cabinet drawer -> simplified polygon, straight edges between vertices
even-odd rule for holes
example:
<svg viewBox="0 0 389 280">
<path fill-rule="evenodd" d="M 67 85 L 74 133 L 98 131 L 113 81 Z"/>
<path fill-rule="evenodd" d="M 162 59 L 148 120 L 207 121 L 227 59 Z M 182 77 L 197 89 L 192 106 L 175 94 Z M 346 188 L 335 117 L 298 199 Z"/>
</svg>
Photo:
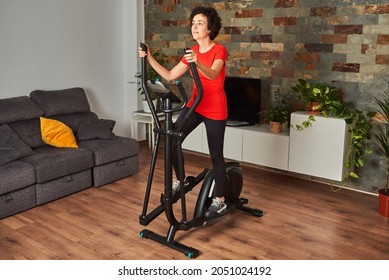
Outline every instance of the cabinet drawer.
<svg viewBox="0 0 389 280">
<path fill-rule="evenodd" d="M 243 151 L 242 160 L 245 162 L 261 165 L 278 169 L 284 170 L 288 170 L 289 136 L 284 134 L 278 134 L 267 132 L 258 131 L 252 130 L 243 130 Z"/>
</svg>

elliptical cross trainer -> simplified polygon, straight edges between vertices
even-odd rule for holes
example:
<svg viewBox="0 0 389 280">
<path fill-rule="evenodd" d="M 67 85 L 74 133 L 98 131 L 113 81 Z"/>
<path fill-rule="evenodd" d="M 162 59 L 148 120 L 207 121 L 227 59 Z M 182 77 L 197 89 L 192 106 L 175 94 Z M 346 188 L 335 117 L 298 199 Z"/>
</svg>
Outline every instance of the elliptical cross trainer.
<svg viewBox="0 0 389 280">
<path fill-rule="evenodd" d="M 181 83 L 177 81 L 176 84 L 183 101 L 159 82 L 153 84 L 147 81 L 147 62 L 145 57 L 141 57 L 142 85 L 154 121 L 156 126 L 153 133 L 156 133 L 156 138 L 153 150 L 146 190 L 142 213 L 139 217 L 140 224 L 146 226 L 164 212 L 170 225 L 166 237 L 158 234 L 146 229 L 141 231 L 140 236 L 143 238 L 150 239 L 184 253 L 188 258 L 196 258 L 199 254 L 199 250 L 184 245 L 174 240 L 176 232 L 180 230 L 186 230 L 203 225 L 208 221 L 216 217 L 206 217 L 205 213 L 212 201 L 212 195 L 214 184 L 214 176 L 212 170 L 206 169 L 195 177 L 186 177 L 187 184 L 184 184 L 184 178 L 179 178 L 180 182 L 180 191 L 173 194 L 172 187 L 172 140 L 175 136 L 178 140 L 178 149 L 181 150 L 181 145 L 185 136 L 182 129 L 189 118 L 201 101 L 203 94 L 203 88 L 194 62 L 189 64 L 191 72 L 198 90 L 198 96 L 193 105 L 188 111 L 182 123 L 176 128 L 173 123 L 172 118 L 174 113 L 183 109 L 188 102 L 188 98 L 184 89 Z M 263 215 L 263 211 L 247 207 L 248 200 L 244 198 L 240 198 L 243 182 L 242 173 L 239 163 L 235 162 L 227 162 L 226 167 L 227 185 L 225 191 L 225 199 L 227 206 L 227 212 L 237 209 L 250 213 L 255 216 L 260 217 Z M 165 173 L 164 184 L 164 192 L 161 196 L 161 200 L 160 205 L 150 212 L 147 212 L 150 196 L 153 178 L 161 135 L 165 135 L 165 141 L 164 154 L 165 158 L 164 169 Z M 192 219 L 188 221 L 187 216 L 185 194 L 193 189 L 199 182 L 203 182 L 197 199 Z M 160 122 L 148 90 L 148 85 L 158 94 L 162 101 L 161 110 L 164 114 L 164 128 L 161 127 Z M 181 201 L 181 221 L 176 220 L 172 205 L 180 199 Z M 184 169 L 182 155 L 179 159 L 181 175 Z M 141 49 L 147 53 L 147 45 L 140 43 Z M 183 105 L 173 108 L 173 103 L 181 103 Z"/>
</svg>

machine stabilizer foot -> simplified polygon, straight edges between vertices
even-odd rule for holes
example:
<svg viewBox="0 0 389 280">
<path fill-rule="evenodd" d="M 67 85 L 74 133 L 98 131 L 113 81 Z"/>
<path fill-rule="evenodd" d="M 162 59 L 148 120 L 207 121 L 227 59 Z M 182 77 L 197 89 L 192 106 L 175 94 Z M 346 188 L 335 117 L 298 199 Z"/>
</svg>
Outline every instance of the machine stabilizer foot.
<svg viewBox="0 0 389 280">
<path fill-rule="evenodd" d="M 242 211 L 252 214 L 254 216 L 258 217 L 262 217 L 263 215 L 263 211 L 259 209 L 256 209 L 245 206 L 240 206 L 240 207 L 236 209 L 239 209 L 241 211 Z"/>
<path fill-rule="evenodd" d="M 189 258 L 195 258 L 199 256 L 199 250 L 196 249 L 185 245 L 175 241 L 169 241 L 164 237 L 149 230 L 145 229 L 140 232 L 140 237 L 143 238 L 150 239 L 161 244 L 181 252 L 186 256 Z"/>
</svg>

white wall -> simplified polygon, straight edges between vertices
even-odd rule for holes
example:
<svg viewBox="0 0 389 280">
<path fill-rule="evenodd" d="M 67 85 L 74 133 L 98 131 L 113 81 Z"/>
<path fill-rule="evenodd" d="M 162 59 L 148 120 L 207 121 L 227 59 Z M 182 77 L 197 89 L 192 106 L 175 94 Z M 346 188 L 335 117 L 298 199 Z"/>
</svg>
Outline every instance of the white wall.
<svg viewBox="0 0 389 280">
<path fill-rule="evenodd" d="M 0 0 L 0 98 L 4 98 L 29 94 L 34 89 L 59 89 L 78 86 L 82 87 L 86 90 L 91 107 L 101 118 L 108 118 L 116 120 L 115 133 L 119 135 L 131 136 L 131 111 L 136 110 L 137 102 L 136 85 L 127 84 L 129 77 L 136 73 L 138 57 L 136 52 L 138 33 L 137 13 L 140 5 L 143 12 L 143 1 L 122 0 Z M 143 31 L 143 17 L 139 28 Z"/>
<path fill-rule="evenodd" d="M 131 115 L 132 111 L 139 110 L 136 108 L 141 108 L 143 104 L 139 103 L 141 99 L 137 93 L 138 85 L 134 84 L 138 81 L 134 76 L 140 69 L 140 61 L 137 50 L 140 42 L 144 42 L 144 0 L 125 0 L 124 31 L 124 60 L 132 63 L 125 63 L 124 78 L 126 82 L 125 86 L 126 108 L 124 109 L 126 113 L 126 119 L 131 120 L 132 119 Z M 130 135 L 136 139 L 141 140 L 145 140 L 145 129 L 144 125 L 139 125 L 136 123 L 130 123 L 127 127 L 132 129 Z M 133 100 L 137 97 L 137 101 Z"/>
</svg>

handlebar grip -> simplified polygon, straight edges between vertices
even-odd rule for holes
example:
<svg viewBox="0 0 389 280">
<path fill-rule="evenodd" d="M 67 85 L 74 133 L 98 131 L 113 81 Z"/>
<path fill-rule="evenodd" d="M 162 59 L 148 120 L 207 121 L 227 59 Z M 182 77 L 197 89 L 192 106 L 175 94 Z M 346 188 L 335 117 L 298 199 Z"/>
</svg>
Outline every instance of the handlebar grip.
<svg viewBox="0 0 389 280">
<path fill-rule="evenodd" d="M 148 48 L 147 45 L 141 42 L 140 44 L 141 50 L 147 53 Z"/>
<path fill-rule="evenodd" d="M 203 89 L 202 84 L 200 80 L 197 68 L 195 63 L 190 61 L 189 66 L 194 79 L 196 85 L 199 93 L 199 96 L 200 102 L 203 94 Z M 189 49 L 190 51 L 190 48 L 184 48 L 184 53 L 186 54 Z"/>
</svg>

